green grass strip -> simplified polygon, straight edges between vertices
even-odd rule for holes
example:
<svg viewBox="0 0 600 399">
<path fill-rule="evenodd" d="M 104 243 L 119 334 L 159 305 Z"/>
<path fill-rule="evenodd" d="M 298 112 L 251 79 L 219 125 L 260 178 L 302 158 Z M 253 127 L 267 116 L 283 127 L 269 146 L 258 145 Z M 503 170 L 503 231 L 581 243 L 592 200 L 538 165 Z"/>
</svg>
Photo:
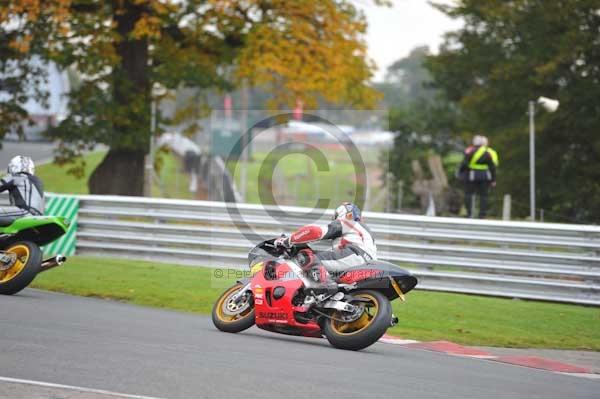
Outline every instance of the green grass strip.
<svg viewBox="0 0 600 399">
<path fill-rule="evenodd" d="M 600 350 L 600 309 L 592 307 L 432 292 L 415 291 L 408 294 L 406 303 L 394 301 L 394 312 L 400 317 L 400 323 L 388 332 L 405 338 L 420 340 L 446 340 L 469 345 Z M 216 269 L 160 264 L 147 262 L 77 256 L 72 258 L 63 266 L 39 275 L 32 285 L 37 288 L 90 297 L 96 297 L 131 302 L 136 304 L 204 314 L 209 313 L 218 295 L 233 282 L 234 278 L 226 269 L 223 277 L 215 277 Z"/>
<path fill-rule="evenodd" d="M 107 154 L 103 151 L 99 151 L 84 156 L 86 164 L 84 171 L 84 175 L 81 179 L 67 173 L 68 167 L 59 165 L 52 163 L 41 165 L 36 168 L 36 175 L 43 181 L 45 191 L 48 192 L 72 194 L 88 194 L 87 180 L 93 171 Z"/>
</svg>

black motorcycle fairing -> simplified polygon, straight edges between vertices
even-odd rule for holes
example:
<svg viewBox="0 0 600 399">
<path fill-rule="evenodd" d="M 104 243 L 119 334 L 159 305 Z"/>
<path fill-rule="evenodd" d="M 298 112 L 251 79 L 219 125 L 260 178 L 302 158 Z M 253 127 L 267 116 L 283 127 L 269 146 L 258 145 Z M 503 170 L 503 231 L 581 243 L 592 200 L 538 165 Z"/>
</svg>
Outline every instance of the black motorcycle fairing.
<svg viewBox="0 0 600 399">
<path fill-rule="evenodd" d="M 6 216 L 0 216 L 0 227 L 6 227 L 11 225 L 18 217 Z"/>
<path fill-rule="evenodd" d="M 408 271 L 388 262 L 378 260 L 368 262 L 362 265 L 352 267 L 344 271 L 338 278 L 338 280 L 343 279 L 344 276 L 352 272 L 361 271 L 367 269 L 376 270 L 375 276 L 358 281 L 356 284 L 357 289 L 371 289 L 380 291 L 391 300 L 396 299 L 398 295 L 390 280 L 391 277 L 399 286 L 403 294 L 405 294 L 412 290 L 417 285 L 418 280 Z"/>
<path fill-rule="evenodd" d="M 52 242 L 65 233 L 65 231 L 58 225 L 54 223 L 49 223 L 47 224 L 26 229 L 13 234 L 5 234 L 0 237 L 0 247 L 6 247 L 18 241 L 29 241 L 41 246 L 48 244 Z"/>
<path fill-rule="evenodd" d="M 258 244 L 253 248 L 250 251 L 248 255 L 248 262 L 251 267 L 258 262 L 273 261 L 278 261 L 281 256 L 292 258 L 301 250 L 309 247 L 305 244 L 295 245 L 290 248 L 276 247 L 274 244 L 275 239 L 269 239 Z"/>
<path fill-rule="evenodd" d="M 248 253 L 248 263 L 250 267 L 259 262 L 267 260 L 277 259 L 278 255 L 276 251 L 278 250 L 273 247 L 267 247 L 264 245 L 269 243 L 267 242 L 263 242 L 255 247 Z"/>
</svg>

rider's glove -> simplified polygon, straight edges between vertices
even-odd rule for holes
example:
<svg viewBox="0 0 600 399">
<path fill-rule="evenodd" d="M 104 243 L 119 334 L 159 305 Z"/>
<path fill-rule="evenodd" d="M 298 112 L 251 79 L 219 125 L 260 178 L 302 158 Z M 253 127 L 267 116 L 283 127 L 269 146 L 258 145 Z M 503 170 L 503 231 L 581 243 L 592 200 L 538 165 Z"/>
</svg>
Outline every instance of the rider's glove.
<svg viewBox="0 0 600 399">
<path fill-rule="evenodd" d="M 277 247 L 283 247 L 288 249 L 291 248 L 291 240 L 289 236 L 282 235 L 282 236 L 276 239 L 275 238 L 274 245 Z"/>
</svg>

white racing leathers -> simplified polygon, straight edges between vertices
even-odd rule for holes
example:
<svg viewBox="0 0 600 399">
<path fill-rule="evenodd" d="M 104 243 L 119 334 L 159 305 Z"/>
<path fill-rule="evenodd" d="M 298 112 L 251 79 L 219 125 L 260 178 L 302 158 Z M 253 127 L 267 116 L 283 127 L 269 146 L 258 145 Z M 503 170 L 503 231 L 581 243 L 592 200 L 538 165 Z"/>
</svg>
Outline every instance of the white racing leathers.
<svg viewBox="0 0 600 399">
<path fill-rule="evenodd" d="M 40 179 L 33 175 L 23 172 L 12 175 L 8 174 L 0 180 L 0 192 L 9 190 L 10 207 L 0 207 L 0 217 L 10 217 L 15 218 L 30 215 L 43 215 L 45 205 L 43 185 Z"/>
<path fill-rule="evenodd" d="M 314 225 L 308 225 L 299 229 L 291 235 L 290 240 L 291 244 L 303 244 L 316 241 L 330 239 L 332 240 L 332 251 L 319 251 L 315 252 L 316 257 L 330 273 L 338 273 L 346 270 L 351 267 L 363 264 L 369 261 L 377 259 L 377 249 L 371 233 L 366 225 L 359 221 L 339 219 L 332 222 L 326 227 Z"/>
</svg>

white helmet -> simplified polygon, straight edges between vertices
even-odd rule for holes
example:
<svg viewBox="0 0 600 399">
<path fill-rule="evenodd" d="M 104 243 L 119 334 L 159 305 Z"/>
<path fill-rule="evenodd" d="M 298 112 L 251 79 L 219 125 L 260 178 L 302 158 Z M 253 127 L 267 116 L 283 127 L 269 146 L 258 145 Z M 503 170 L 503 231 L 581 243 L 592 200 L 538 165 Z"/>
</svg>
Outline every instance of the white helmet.
<svg viewBox="0 0 600 399">
<path fill-rule="evenodd" d="M 35 166 L 33 161 L 30 157 L 24 156 L 19 155 L 12 158 L 9 163 L 7 170 L 9 174 L 15 175 L 19 173 L 28 173 L 32 175 L 35 173 Z"/>
<path fill-rule="evenodd" d="M 488 140 L 486 136 L 480 135 L 475 135 L 473 138 L 472 144 L 475 146 L 487 146 L 488 144 Z"/>
<path fill-rule="evenodd" d="M 473 138 L 472 143 L 475 146 L 479 146 L 483 145 L 483 136 L 479 135 L 475 135 Z"/>
<path fill-rule="evenodd" d="M 361 211 L 355 204 L 348 202 L 344 202 L 338 207 L 334 210 L 333 220 L 340 219 L 347 219 L 357 221 L 361 220 Z"/>
</svg>

